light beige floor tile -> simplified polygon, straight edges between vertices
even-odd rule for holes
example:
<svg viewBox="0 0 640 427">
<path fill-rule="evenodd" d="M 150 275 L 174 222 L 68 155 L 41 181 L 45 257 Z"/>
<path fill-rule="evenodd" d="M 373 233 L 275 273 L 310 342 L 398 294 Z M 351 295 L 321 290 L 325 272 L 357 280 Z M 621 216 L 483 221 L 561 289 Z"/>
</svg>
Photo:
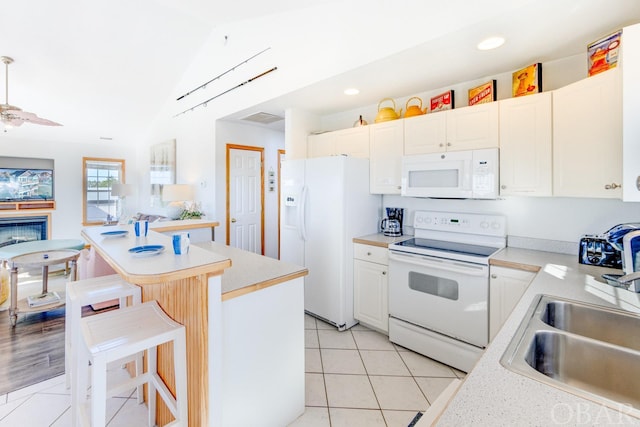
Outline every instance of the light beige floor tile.
<svg viewBox="0 0 640 427">
<path fill-rule="evenodd" d="M 322 374 L 308 373 L 305 376 L 305 406 L 316 406 L 327 407 L 327 396 L 325 390 L 325 384 Z"/>
<path fill-rule="evenodd" d="M 316 329 L 316 319 L 313 317 L 307 314 L 305 314 L 305 329 Z"/>
<path fill-rule="evenodd" d="M 386 426 L 384 418 L 380 410 L 362 409 L 330 408 L 331 423 L 332 427 L 384 427 Z"/>
<path fill-rule="evenodd" d="M 416 382 L 427 398 L 432 404 L 437 398 L 444 390 L 454 379 L 450 378 L 439 378 L 419 377 L 415 377 Z"/>
<path fill-rule="evenodd" d="M 329 414 L 328 408 L 310 407 L 306 407 L 303 415 L 302 415 L 287 427 L 330 427 Z"/>
<path fill-rule="evenodd" d="M 305 372 L 310 373 L 323 373 L 321 358 L 320 357 L 320 350 L 316 348 L 305 348 Z"/>
<path fill-rule="evenodd" d="M 368 375 L 381 375 L 404 376 L 409 376 L 411 375 L 405 364 L 401 358 L 398 352 L 394 351 L 365 350 L 361 350 L 360 353 Z"/>
<path fill-rule="evenodd" d="M 429 404 L 415 381 L 412 377 L 373 376 L 369 376 L 377 398 L 380 404 L 381 409 L 402 410 L 410 410 L 423 411 L 428 408 Z"/>
<path fill-rule="evenodd" d="M 315 330 L 305 330 L 305 348 L 319 348 L 318 336 L 318 332 Z"/>
<path fill-rule="evenodd" d="M 60 375 L 38 383 L 7 393 L 7 402 L 22 398 L 22 397 L 29 396 L 35 393 L 49 389 L 65 383 L 65 379 L 64 375 Z"/>
<path fill-rule="evenodd" d="M 142 426 L 147 424 L 148 414 L 146 404 L 138 404 L 136 399 L 127 399 L 125 403 L 112 418 L 107 427 L 119 427 Z"/>
<path fill-rule="evenodd" d="M 57 395 L 53 394 L 49 395 L 37 393 L 28 398 L 21 404 L 8 414 L 0 421 L 0 425 L 5 426 L 49 426 L 61 416 L 70 406 L 71 397 L 66 395 Z"/>
<path fill-rule="evenodd" d="M 400 355 L 407 365 L 410 371 L 413 376 L 428 377 L 441 377 L 456 378 L 456 376 L 451 368 L 437 361 L 413 352 L 399 352 Z"/>
<path fill-rule="evenodd" d="M 366 372 L 358 350 L 330 349 L 321 349 L 322 365 L 325 373 L 348 374 L 355 374 L 366 375 Z"/>
<path fill-rule="evenodd" d="M 350 331 L 344 331 L 340 332 L 336 330 L 318 330 L 318 336 L 319 340 L 320 348 L 349 349 L 357 349 L 355 342 L 352 335 Z"/>
<path fill-rule="evenodd" d="M 316 319 L 316 325 L 317 329 L 332 330 L 337 331 L 337 327 L 333 325 L 323 321 L 319 319 Z"/>
<path fill-rule="evenodd" d="M 362 350 L 395 350 L 394 345 L 389 341 L 388 337 L 380 333 L 373 331 L 352 331 L 353 336 L 359 349 Z"/>
<path fill-rule="evenodd" d="M 406 411 L 386 410 L 382 410 L 387 426 L 388 427 L 406 427 L 415 417 L 418 413 L 418 411 Z"/>
<path fill-rule="evenodd" d="M 350 328 L 351 331 L 371 331 L 373 330 L 359 323 Z"/>
<path fill-rule="evenodd" d="M 325 378 L 328 402 L 331 407 L 370 409 L 379 409 L 374 393 L 368 378 L 366 375 L 325 374 Z"/>
<path fill-rule="evenodd" d="M 459 379 L 464 379 L 466 376 L 468 374 L 455 368 L 451 368 L 455 374 Z"/>
</svg>

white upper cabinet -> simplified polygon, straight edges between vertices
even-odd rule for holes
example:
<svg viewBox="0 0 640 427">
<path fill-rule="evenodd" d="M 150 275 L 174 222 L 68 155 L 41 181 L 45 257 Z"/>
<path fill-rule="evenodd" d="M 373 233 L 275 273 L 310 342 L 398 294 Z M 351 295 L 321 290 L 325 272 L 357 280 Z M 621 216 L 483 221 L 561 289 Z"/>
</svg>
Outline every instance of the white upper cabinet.
<svg viewBox="0 0 640 427">
<path fill-rule="evenodd" d="M 404 120 L 393 120 L 390 121 L 369 125 L 370 137 L 370 192 L 373 194 L 400 194 L 401 182 L 401 159 L 403 154 L 404 130 Z"/>
<path fill-rule="evenodd" d="M 480 104 L 468 107 L 446 111 L 447 117 L 447 151 L 454 151 L 474 149 L 495 148 L 499 146 L 499 125 L 498 127 L 499 105 L 497 101 L 484 104 Z"/>
<path fill-rule="evenodd" d="M 553 190 L 554 196 L 576 197 L 621 198 L 622 170 L 622 94 L 620 68 L 615 68 L 553 91 Z"/>
<path fill-rule="evenodd" d="M 332 132 L 309 136 L 307 141 L 308 147 L 308 157 L 321 157 L 335 155 L 346 155 L 361 158 L 369 158 L 369 129 L 366 125 L 361 127 L 349 128 Z"/>
<path fill-rule="evenodd" d="M 498 147 L 499 136 L 498 125 L 498 116 L 499 106 L 497 101 L 463 108 L 438 112 L 404 119 L 405 131 L 405 138 L 404 145 L 405 155 L 422 154 L 447 151 L 455 151 Z"/>
<path fill-rule="evenodd" d="M 552 196 L 552 94 L 548 92 L 503 100 L 500 103 L 499 120 L 500 138 L 500 195 Z"/>
<path fill-rule="evenodd" d="M 621 47 L 622 75 L 622 86 L 624 90 L 622 95 L 623 111 L 623 201 L 640 201 L 640 119 L 637 115 L 640 111 L 640 49 L 640 24 L 623 28 L 623 34 Z"/>
<path fill-rule="evenodd" d="M 404 119 L 404 151 L 405 155 L 410 155 L 423 154 L 446 151 L 446 112 L 438 112 Z"/>
</svg>

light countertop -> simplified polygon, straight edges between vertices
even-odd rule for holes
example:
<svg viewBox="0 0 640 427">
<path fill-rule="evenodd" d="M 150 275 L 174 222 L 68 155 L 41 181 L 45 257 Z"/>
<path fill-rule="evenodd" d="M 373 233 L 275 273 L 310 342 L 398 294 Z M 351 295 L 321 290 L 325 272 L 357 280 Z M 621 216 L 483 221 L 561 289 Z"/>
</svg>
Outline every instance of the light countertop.
<svg viewBox="0 0 640 427">
<path fill-rule="evenodd" d="M 89 227 L 82 230 L 82 236 L 125 280 L 137 284 L 155 284 L 164 281 L 204 274 L 216 275 L 221 274 L 231 263 L 229 257 L 196 247 L 187 254 L 183 255 L 176 255 L 172 252 L 172 238 L 151 229 L 146 237 L 136 237 L 132 225 L 120 225 L 118 226 L 109 226 Z M 129 249 L 140 245 L 162 245 L 165 249 L 161 254 L 145 257 L 137 257 L 128 252 Z M 121 237 L 109 237 L 102 234 L 104 232 L 111 232 L 117 230 L 128 230 L 128 235 Z"/>
<path fill-rule="evenodd" d="M 601 278 L 602 273 L 620 273 L 620 270 L 578 264 L 576 256 L 514 248 L 505 248 L 492 259 L 491 264 L 509 267 L 527 266 L 540 269 L 537 275 L 501 329 L 455 395 L 438 422 L 438 426 L 457 426 L 462 425 L 523 426 L 574 425 L 640 425 L 640 420 L 630 416 L 507 370 L 499 361 L 537 294 L 545 294 L 640 312 L 640 295 L 607 285 Z"/>
<path fill-rule="evenodd" d="M 377 233 L 364 236 L 353 238 L 354 243 L 366 244 L 375 246 L 386 247 L 390 244 L 406 240 L 414 236 L 408 236 L 406 235 L 394 237 L 390 236 L 386 236 L 382 233 Z"/>
<path fill-rule="evenodd" d="M 224 271 L 222 278 L 222 297 L 223 301 L 303 276 L 308 275 L 308 270 L 303 267 L 236 248 L 214 242 L 204 242 L 192 245 L 231 259 L 232 265 Z"/>
<path fill-rule="evenodd" d="M 149 223 L 149 229 L 162 232 L 177 231 L 193 229 L 200 228 L 211 228 L 219 226 L 219 222 L 202 219 L 188 219 L 186 220 L 180 220 L 160 221 Z"/>
</svg>

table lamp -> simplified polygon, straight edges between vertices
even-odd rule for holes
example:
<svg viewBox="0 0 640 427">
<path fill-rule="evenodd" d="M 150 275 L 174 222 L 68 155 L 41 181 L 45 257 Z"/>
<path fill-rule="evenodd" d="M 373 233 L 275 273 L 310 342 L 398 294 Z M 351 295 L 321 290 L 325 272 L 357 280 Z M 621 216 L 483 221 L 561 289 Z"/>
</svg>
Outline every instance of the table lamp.
<svg viewBox="0 0 640 427">
<path fill-rule="evenodd" d="M 112 183 L 111 188 L 111 196 L 117 196 L 118 198 L 116 202 L 116 217 L 119 223 L 123 218 L 126 218 L 125 200 L 126 196 L 129 196 L 133 194 L 133 187 L 131 184 L 117 183 Z"/>
<path fill-rule="evenodd" d="M 192 201 L 194 197 L 194 191 L 192 185 L 182 184 L 168 184 L 163 186 L 162 193 L 162 198 L 163 202 L 169 202 L 168 206 L 169 210 L 168 215 L 175 219 L 181 216 L 182 211 L 187 208 L 186 203 Z"/>
</svg>

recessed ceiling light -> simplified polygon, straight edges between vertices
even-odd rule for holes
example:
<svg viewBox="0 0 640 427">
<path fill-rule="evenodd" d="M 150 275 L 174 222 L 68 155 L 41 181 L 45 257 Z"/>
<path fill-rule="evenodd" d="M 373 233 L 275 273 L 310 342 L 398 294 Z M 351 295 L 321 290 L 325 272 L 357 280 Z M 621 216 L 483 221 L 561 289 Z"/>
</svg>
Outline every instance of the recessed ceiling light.
<svg viewBox="0 0 640 427">
<path fill-rule="evenodd" d="M 502 37 L 497 36 L 493 37 L 490 37 L 480 42 L 476 47 L 480 50 L 489 50 L 497 48 L 503 45 L 505 41 L 506 40 Z"/>
<path fill-rule="evenodd" d="M 345 89 L 344 92 L 345 95 L 355 95 L 359 94 L 360 91 L 358 89 L 354 88 L 347 88 L 349 89 Z"/>
</svg>

